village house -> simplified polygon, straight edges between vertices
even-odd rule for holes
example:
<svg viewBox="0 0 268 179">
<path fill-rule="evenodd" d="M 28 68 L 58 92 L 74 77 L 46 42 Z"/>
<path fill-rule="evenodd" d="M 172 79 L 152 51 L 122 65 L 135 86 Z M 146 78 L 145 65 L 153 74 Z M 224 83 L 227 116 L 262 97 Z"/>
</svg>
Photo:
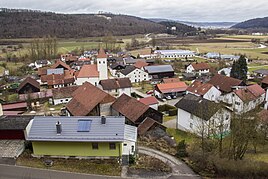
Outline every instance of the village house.
<svg viewBox="0 0 268 179">
<path fill-rule="evenodd" d="M 65 63 L 70 65 L 72 63 L 78 61 L 79 56 L 78 58 L 78 56 L 74 56 L 73 54 L 64 54 L 62 55 L 61 56 L 61 61 L 65 62 Z"/>
<path fill-rule="evenodd" d="M 34 79 L 30 77 L 27 77 L 26 79 L 22 81 L 22 84 L 21 82 L 17 90 L 18 92 L 18 94 L 27 94 L 31 93 L 40 92 L 40 86 L 39 82 L 38 82 Z"/>
<path fill-rule="evenodd" d="M 2 104 L 3 115 L 9 115 L 7 116 L 14 115 L 18 115 L 23 113 L 27 111 L 28 107 L 27 103 L 25 102 L 16 102 L 12 103 Z"/>
<path fill-rule="evenodd" d="M 111 115 L 111 106 L 115 99 L 114 97 L 95 86 L 88 82 L 86 82 L 82 85 L 76 90 L 72 93 L 73 98 L 67 103 L 66 108 L 69 116 L 107 116 Z"/>
<path fill-rule="evenodd" d="M 122 78 L 129 78 L 131 82 L 131 83 L 135 83 L 144 81 L 148 81 L 152 78 L 150 78 L 148 73 L 147 72 L 135 67 L 136 66 L 127 66 L 125 69 L 120 72 L 119 73 L 119 77 Z"/>
<path fill-rule="evenodd" d="M 268 76 L 267 76 L 263 78 L 261 82 L 261 87 L 264 89 L 268 89 Z"/>
<path fill-rule="evenodd" d="M 178 108 L 177 123 L 176 125 L 178 129 L 189 132 L 194 133 L 200 136 L 203 132 L 203 135 L 208 137 L 214 134 L 227 133 L 229 129 L 230 125 L 231 112 L 227 109 L 223 107 L 219 104 L 208 100 L 201 97 L 202 96 L 197 96 L 192 94 L 188 94 L 178 102 L 178 103 L 174 105 Z M 223 126 L 220 130 L 218 126 Z"/>
<path fill-rule="evenodd" d="M 133 65 L 137 68 L 142 69 L 144 67 L 149 65 L 149 63 L 147 63 L 144 61 L 138 60 L 140 61 L 138 61 Z"/>
<path fill-rule="evenodd" d="M 108 79 L 108 73 L 107 60 L 107 56 L 104 50 L 101 48 L 97 57 L 97 64 L 83 65 L 81 69 L 78 73 L 75 83 L 78 85 L 82 85 L 83 83 L 88 82 L 96 86 L 98 85 L 100 80 Z"/>
<path fill-rule="evenodd" d="M 157 99 L 153 96 L 148 96 L 150 97 L 140 98 L 139 101 L 148 106 L 156 110 L 158 110 L 158 105 L 159 103 Z"/>
<path fill-rule="evenodd" d="M 219 99 L 221 101 L 228 104 L 232 104 L 232 92 L 235 87 L 240 86 L 245 86 L 245 83 L 241 80 L 236 79 L 231 77 L 229 77 L 222 75 L 217 74 L 211 78 L 207 83 L 211 84 L 217 88 L 217 89 L 221 91 L 222 94 L 221 95 Z"/>
<path fill-rule="evenodd" d="M 218 74 L 224 75 L 230 77 L 231 69 L 233 68 L 229 67 L 228 68 L 224 68 L 218 71 Z"/>
<path fill-rule="evenodd" d="M 187 65 L 186 72 L 189 73 L 193 73 L 200 76 L 204 74 L 208 74 L 210 71 L 210 66 L 206 63 L 194 63 L 190 64 L 188 67 Z"/>
<path fill-rule="evenodd" d="M 194 52 L 187 50 L 156 50 L 155 49 L 154 54 L 158 55 L 158 57 L 163 58 L 184 58 L 193 57 L 195 56 Z"/>
<path fill-rule="evenodd" d="M 215 87 L 211 84 L 207 83 L 203 83 L 200 81 L 195 80 L 187 89 L 186 92 L 186 94 L 192 94 L 203 97 L 205 99 L 212 101 L 218 101 L 218 100 L 221 95 L 221 91 Z"/>
<path fill-rule="evenodd" d="M 129 158 L 123 156 L 136 155 L 137 127 L 126 125 L 124 117 L 116 117 L 112 116 L 106 117 L 92 117 L 42 117 L 37 116 L 27 125 L 27 134 L 26 139 L 32 143 L 33 149 L 33 155 L 39 157 L 45 156 L 58 157 L 94 158 L 101 159 L 118 158 L 122 159 Z"/>
<path fill-rule="evenodd" d="M 174 70 L 171 65 L 156 65 L 152 66 L 147 66 L 143 67 L 144 71 L 148 73 L 150 78 L 153 80 L 151 81 L 160 81 L 164 78 L 173 78 L 174 76 Z"/>
<path fill-rule="evenodd" d="M 118 73 L 122 70 L 126 68 L 126 66 L 122 64 L 115 62 L 117 63 L 114 63 L 110 64 L 109 68 L 108 68 L 110 72 L 113 77 L 118 77 L 119 74 Z"/>
<path fill-rule="evenodd" d="M 259 70 L 254 70 L 253 73 L 256 77 L 262 77 L 260 78 L 265 77 L 268 75 L 268 70 L 266 69 L 257 69 Z"/>
<path fill-rule="evenodd" d="M 131 96 L 131 91 L 132 85 L 130 80 L 128 79 L 130 78 L 113 78 L 115 79 L 100 80 L 99 85 L 100 88 L 106 92 L 112 95 L 113 96 L 121 96 L 123 94 L 128 94 L 126 95 Z"/>
<path fill-rule="evenodd" d="M 29 66 L 35 68 L 33 69 L 38 69 L 43 67 L 51 65 L 51 62 L 47 60 L 39 60 L 35 61 L 32 65 L 31 63 Z"/>
<path fill-rule="evenodd" d="M 265 90 L 260 87 L 259 85 L 256 84 L 252 85 L 238 88 L 233 91 L 232 96 L 232 100 L 231 107 L 234 111 L 235 112 L 240 114 L 243 113 L 250 111 L 254 109 L 258 106 L 264 102 L 265 98 Z"/>
<path fill-rule="evenodd" d="M 185 94 L 188 87 L 185 83 L 186 82 L 176 82 L 172 83 L 166 83 L 158 84 L 155 86 L 154 93 L 155 96 L 161 99 L 165 98 L 168 99 L 176 98 Z"/>
<path fill-rule="evenodd" d="M 20 101 L 24 101 L 28 103 L 28 106 L 31 106 L 31 108 L 40 107 L 40 103 L 42 103 L 48 101 L 49 101 L 49 100 L 52 96 L 52 89 L 44 89 L 39 92 L 24 94 L 19 94 L 19 99 Z"/>
<path fill-rule="evenodd" d="M 144 104 L 136 99 L 125 94 L 123 94 L 118 98 L 117 98 L 115 102 L 112 105 L 112 115 L 115 116 L 125 116 L 126 118 L 126 124 L 134 125 L 137 126 L 147 117 L 149 117 L 160 123 L 162 123 L 163 118 L 163 114 L 154 109 L 149 107 L 149 106 Z"/>
<path fill-rule="evenodd" d="M 52 89 L 52 96 L 53 104 L 56 105 L 61 104 L 65 104 L 69 102 L 72 98 L 72 95 L 74 91 L 78 89 L 79 86 L 68 86 L 70 87 L 66 87 L 60 88 Z"/>
</svg>

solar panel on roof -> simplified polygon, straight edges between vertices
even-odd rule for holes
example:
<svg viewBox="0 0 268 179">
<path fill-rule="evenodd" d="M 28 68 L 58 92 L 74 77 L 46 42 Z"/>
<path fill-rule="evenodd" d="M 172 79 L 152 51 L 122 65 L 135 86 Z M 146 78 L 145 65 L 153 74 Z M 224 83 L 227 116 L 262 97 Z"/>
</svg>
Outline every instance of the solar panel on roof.
<svg viewBox="0 0 268 179">
<path fill-rule="evenodd" d="M 78 120 L 78 130 L 76 131 L 81 132 L 89 132 L 90 131 L 91 123 L 93 121 L 89 120 Z"/>
<path fill-rule="evenodd" d="M 63 74 L 64 73 L 64 69 L 62 68 L 59 68 L 55 69 L 47 69 L 47 75 L 54 74 Z"/>
</svg>

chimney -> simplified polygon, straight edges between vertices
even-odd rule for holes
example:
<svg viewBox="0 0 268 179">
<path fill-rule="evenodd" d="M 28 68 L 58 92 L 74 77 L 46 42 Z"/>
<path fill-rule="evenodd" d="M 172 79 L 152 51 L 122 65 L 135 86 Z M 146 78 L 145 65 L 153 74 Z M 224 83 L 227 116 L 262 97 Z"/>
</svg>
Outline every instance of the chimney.
<svg viewBox="0 0 268 179">
<path fill-rule="evenodd" d="M 56 124 L 56 129 L 57 135 L 60 135 L 62 131 L 62 127 L 60 122 L 58 121 Z"/>
<path fill-rule="evenodd" d="M 106 117 L 105 116 L 101 116 L 101 124 L 106 124 Z"/>
</svg>

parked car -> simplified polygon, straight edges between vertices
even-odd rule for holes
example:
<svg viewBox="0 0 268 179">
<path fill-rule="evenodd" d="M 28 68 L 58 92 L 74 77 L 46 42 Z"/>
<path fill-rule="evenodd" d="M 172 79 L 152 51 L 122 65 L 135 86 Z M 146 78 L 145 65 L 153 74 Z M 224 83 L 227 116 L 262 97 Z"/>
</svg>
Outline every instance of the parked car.
<svg viewBox="0 0 268 179">
<path fill-rule="evenodd" d="M 169 100 L 173 99 L 170 97 L 172 96 L 166 96 L 165 98 Z"/>
<path fill-rule="evenodd" d="M 154 91 L 152 90 L 150 90 L 145 93 L 147 94 L 150 95 L 148 94 L 153 94 Z"/>
</svg>

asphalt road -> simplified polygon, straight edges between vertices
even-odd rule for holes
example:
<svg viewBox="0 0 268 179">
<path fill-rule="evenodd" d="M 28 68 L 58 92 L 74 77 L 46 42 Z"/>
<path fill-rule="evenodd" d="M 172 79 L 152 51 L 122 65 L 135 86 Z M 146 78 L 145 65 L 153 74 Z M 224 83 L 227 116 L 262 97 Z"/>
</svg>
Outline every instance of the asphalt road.
<svg viewBox="0 0 268 179">
<path fill-rule="evenodd" d="M 1 165 L 0 163 L 0 179 L 120 179 L 118 178 L 123 179 L 120 177 L 111 177 L 94 175 L 80 174 L 73 173 L 67 172 L 56 171 L 52 170 L 38 169 L 29 168 L 27 167 L 13 166 Z"/>
</svg>

